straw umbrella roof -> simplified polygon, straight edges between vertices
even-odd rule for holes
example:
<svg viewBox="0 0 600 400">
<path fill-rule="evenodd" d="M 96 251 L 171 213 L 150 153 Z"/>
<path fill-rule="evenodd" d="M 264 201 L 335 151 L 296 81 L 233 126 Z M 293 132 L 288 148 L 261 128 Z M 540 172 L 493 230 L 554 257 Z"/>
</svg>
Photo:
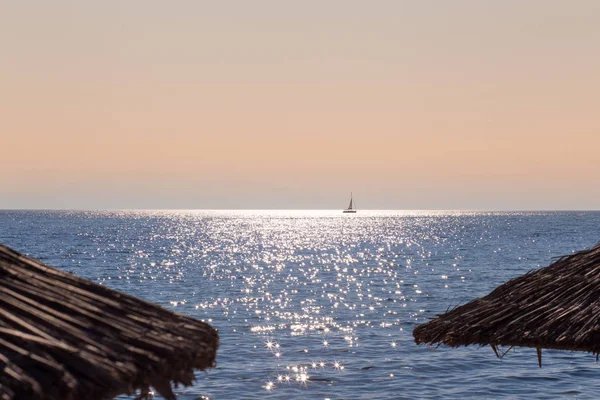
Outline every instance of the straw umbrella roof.
<svg viewBox="0 0 600 400">
<path fill-rule="evenodd" d="M 219 340 L 216 330 L 206 323 L 174 313 L 157 306 L 54 268 L 0 245 L 0 400 L 22 399 L 65 400 L 74 399 L 106 399 L 122 394 L 132 394 L 140 389 L 140 398 L 146 397 L 151 387 L 168 399 L 175 399 L 170 385 L 175 384 L 191 385 L 194 379 L 193 370 L 214 367 Z"/>
<path fill-rule="evenodd" d="M 600 243 L 593 248 L 560 258 L 547 267 L 527 273 L 500 286 L 486 296 L 467 303 L 415 328 L 413 335 L 416 343 L 443 344 L 453 347 L 472 345 L 491 345 L 498 356 L 497 346 L 519 346 L 536 348 L 538 352 L 538 360 L 541 366 L 541 348 L 585 351 L 600 355 Z"/>
</svg>

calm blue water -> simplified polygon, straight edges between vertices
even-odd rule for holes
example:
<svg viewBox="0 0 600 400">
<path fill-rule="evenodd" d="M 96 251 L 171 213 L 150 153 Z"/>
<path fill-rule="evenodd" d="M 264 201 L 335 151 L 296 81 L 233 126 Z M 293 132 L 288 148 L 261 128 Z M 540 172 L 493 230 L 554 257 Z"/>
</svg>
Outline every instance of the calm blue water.
<svg viewBox="0 0 600 400">
<path fill-rule="evenodd" d="M 488 293 L 496 286 L 531 269 L 547 265 L 554 257 L 594 245 L 600 238 L 600 212 L 531 213 L 411 212 L 362 212 L 346 216 L 337 211 L 92 212 L 0 211 L 0 242 L 43 261 L 118 290 L 152 301 L 172 310 L 210 321 L 220 331 L 221 343 L 217 368 L 207 373 L 199 372 L 196 386 L 178 389 L 180 399 L 198 399 L 202 394 L 212 399 L 374 399 L 429 398 L 433 399 L 484 398 L 597 398 L 600 391 L 600 367 L 591 354 L 544 351 L 544 368 L 538 368 L 534 349 L 516 349 L 499 361 L 489 347 L 452 349 L 414 345 L 412 328 L 448 308 Z"/>
</svg>

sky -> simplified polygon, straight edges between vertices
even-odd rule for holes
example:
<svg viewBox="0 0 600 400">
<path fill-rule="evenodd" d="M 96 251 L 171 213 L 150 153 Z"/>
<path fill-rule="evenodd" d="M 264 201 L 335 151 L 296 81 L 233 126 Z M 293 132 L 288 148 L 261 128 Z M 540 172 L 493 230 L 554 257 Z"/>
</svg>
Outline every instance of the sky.
<svg viewBox="0 0 600 400">
<path fill-rule="evenodd" d="M 562 210 L 600 208 L 600 61 L 600 1 L 535 0 L 471 1 L 332 1 L 156 1 L 0 0 L 0 209 L 133 209 L 343 209 L 352 191 L 359 209 Z"/>
</svg>

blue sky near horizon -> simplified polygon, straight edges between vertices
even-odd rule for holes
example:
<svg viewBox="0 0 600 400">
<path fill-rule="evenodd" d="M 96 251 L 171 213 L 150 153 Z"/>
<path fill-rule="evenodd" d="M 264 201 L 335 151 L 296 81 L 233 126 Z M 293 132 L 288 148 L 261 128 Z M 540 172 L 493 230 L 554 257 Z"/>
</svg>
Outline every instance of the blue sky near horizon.
<svg viewBox="0 0 600 400">
<path fill-rule="evenodd" d="M 597 116 L 600 88 L 599 1 L 418 1 L 308 1 L 295 3 L 264 0 L 254 2 L 140 1 L 81 2 L 61 0 L 51 1 L 0 2 L 0 42 L 4 61 L 0 65 L 0 142 L 5 147 L 0 162 L 0 209 L 342 209 L 353 191 L 360 209 L 585 210 L 600 208 L 600 186 L 593 184 L 600 173 L 600 120 Z"/>
</svg>

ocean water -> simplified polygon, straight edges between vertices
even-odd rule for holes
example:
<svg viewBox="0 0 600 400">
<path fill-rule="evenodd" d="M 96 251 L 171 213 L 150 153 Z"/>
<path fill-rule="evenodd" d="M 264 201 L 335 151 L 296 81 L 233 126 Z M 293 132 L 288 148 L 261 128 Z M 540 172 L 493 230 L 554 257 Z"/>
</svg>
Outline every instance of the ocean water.
<svg viewBox="0 0 600 400">
<path fill-rule="evenodd" d="M 600 368 L 592 354 L 544 350 L 543 368 L 538 368 L 535 349 L 514 349 L 499 361 L 489 347 L 453 349 L 415 345 L 411 334 L 415 326 L 454 306 L 489 293 L 496 286 L 527 271 L 549 264 L 553 258 L 595 245 L 599 238 L 600 212 L 405 212 L 363 211 L 351 216 L 335 211 L 0 211 L 0 242 L 70 272 L 196 318 L 207 320 L 219 330 L 221 339 L 217 369 L 198 373 L 195 386 L 176 389 L 180 399 L 323 399 L 469 399 L 498 398 L 515 399 L 598 398 Z"/>
</svg>

